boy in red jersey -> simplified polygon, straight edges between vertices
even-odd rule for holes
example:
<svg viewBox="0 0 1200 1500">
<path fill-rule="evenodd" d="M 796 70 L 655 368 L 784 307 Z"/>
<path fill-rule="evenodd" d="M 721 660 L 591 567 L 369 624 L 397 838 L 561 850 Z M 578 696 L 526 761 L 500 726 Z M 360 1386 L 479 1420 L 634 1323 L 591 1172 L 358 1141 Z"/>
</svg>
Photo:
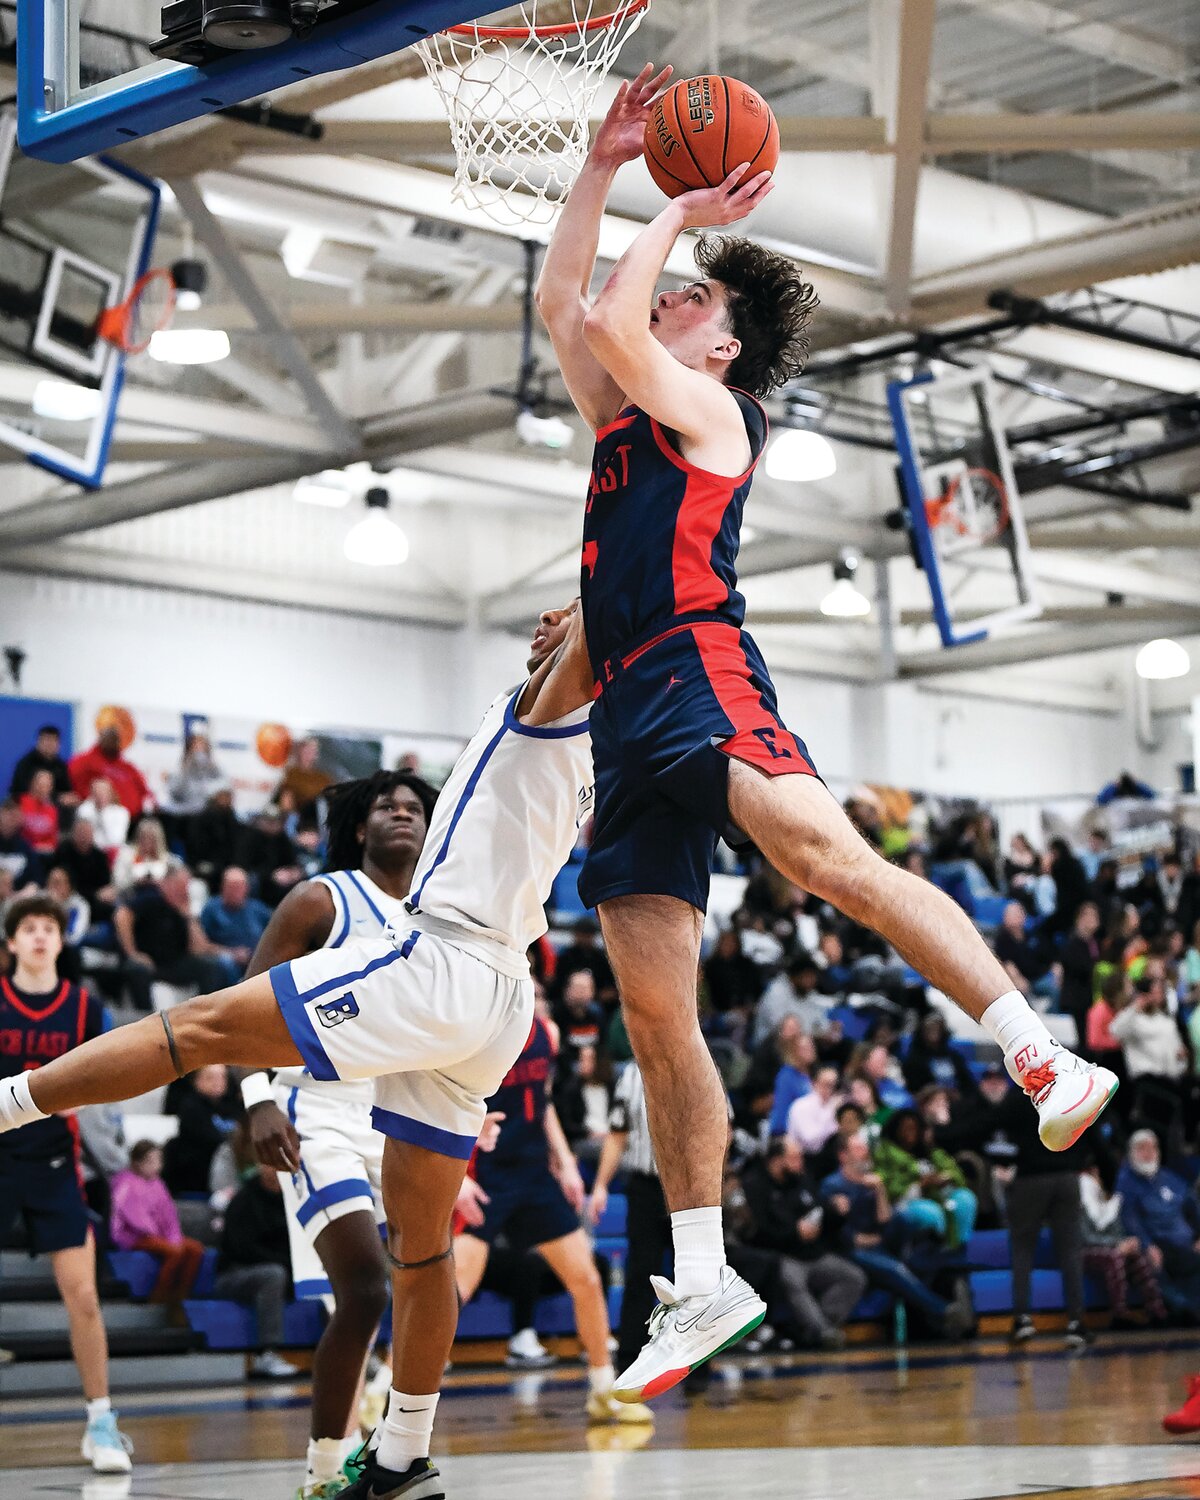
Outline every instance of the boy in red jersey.
<svg viewBox="0 0 1200 1500">
<path fill-rule="evenodd" d="M 698 1028 L 695 984 L 712 855 L 721 834 L 754 843 L 787 878 L 883 934 L 912 966 L 983 1024 L 1004 1050 L 1009 1071 L 1037 1105 L 1044 1144 L 1062 1150 L 1095 1119 L 1117 1087 L 1114 1074 L 1084 1063 L 1056 1044 L 961 910 L 936 888 L 880 859 L 855 830 L 817 775 L 806 748 L 782 722 L 766 666 L 746 631 L 735 569 L 744 505 L 767 435 L 760 400 L 801 372 L 816 296 L 791 261 L 745 239 L 702 238 L 695 255 L 704 279 L 654 297 L 675 241 L 687 230 L 730 225 L 746 217 L 771 192 L 771 177 L 737 166 L 719 187 L 685 193 L 667 204 L 622 257 L 594 304 L 588 300 L 601 220 L 616 170 L 639 155 L 657 91 L 670 75 L 649 67 L 619 90 L 551 239 L 536 296 L 571 396 L 597 438 L 584 526 L 581 590 L 587 643 L 598 694 L 591 718 L 596 778 L 596 831 L 579 886 L 584 901 L 597 905 L 631 1040 L 645 1083 L 651 1129 L 674 1230 L 675 1284 L 662 1283 L 649 1344 L 615 1387 L 619 1398 L 637 1402 L 668 1388 L 763 1319 L 764 1304 L 725 1263 L 719 1203 L 727 1129 L 725 1095 Z"/>
<path fill-rule="evenodd" d="M 97 1293 L 95 1243 L 80 1180 L 78 1133 L 73 1115 L 54 1115 L 24 1126 L 0 1139 L 0 1239 L 5 1239 L 19 1222 L 25 1224 L 32 1252 L 47 1255 L 68 1315 L 72 1351 L 80 1372 L 87 1409 L 87 1427 L 80 1451 L 99 1473 L 129 1473 L 131 1446 L 119 1431 L 109 1397 L 107 1340 Z M 8 909 L 3 930 L 16 965 L 11 978 L 0 979 L 0 1077 L 37 1068 L 106 1030 L 103 1007 L 81 987 L 59 979 L 55 967 L 63 945 L 66 917 L 59 905 L 46 895 L 33 894 L 16 899 Z"/>
</svg>

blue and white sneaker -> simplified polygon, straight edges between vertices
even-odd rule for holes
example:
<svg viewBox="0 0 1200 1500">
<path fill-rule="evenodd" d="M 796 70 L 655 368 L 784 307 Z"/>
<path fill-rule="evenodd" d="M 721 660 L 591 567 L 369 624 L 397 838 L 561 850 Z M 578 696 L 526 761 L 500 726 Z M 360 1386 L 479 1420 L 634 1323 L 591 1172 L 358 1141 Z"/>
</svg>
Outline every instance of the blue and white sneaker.
<svg viewBox="0 0 1200 1500">
<path fill-rule="evenodd" d="M 88 1422 L 81 1446 L 81 1456 L 85 1461 L 90 1462 L 95 1472 L 102 1474 L 127 1474 L 131 1472 L 133 1447 L 132 1441 L 118 1430 L 116 1413 L 111 1411 Z"/>
</svg>

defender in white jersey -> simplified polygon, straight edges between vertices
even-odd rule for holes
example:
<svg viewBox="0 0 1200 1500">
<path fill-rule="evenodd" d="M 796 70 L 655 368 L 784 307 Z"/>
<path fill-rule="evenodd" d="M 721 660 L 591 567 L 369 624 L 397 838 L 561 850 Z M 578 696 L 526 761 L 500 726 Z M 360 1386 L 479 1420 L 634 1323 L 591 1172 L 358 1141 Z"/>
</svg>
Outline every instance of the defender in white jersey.
<svg viewBox="0 0 1200 1500">
<path fill-rule="evenodd" d="M 375 1124 L 387 1135 L 382 1176 L 393 1278 L 393 1388 L 385 1418 L 359 1478 L 344 1493 L 346 1500 L 446 1500 L 441 1477 L 428 1458 L 438 1391 L 459 1315 L 451 1246 L 451 1217 L 470 1153 L 485 1117 L 485 1104 L 522 1050 L 532 1024 L 534 995 L 525 951 L 545 930 L 544 904 L 590 804 L 592 777 L 587 717 L 594 688 L 576 604 L 541 616 L 528 682 L 493 705 L 443 791 L 417 872 L 407 922 L 390 939 L 360 940 L 310 955 L 91 1042 L 31 1073 L 0 1081 L 0 1132 L 53 1112 L 127 1098 L 209 1062 L 271 1068 L 304 1065 L 318 1081 L 376 1078 Z"/>
<path fill-rule="evenodd" d="M 331 1314 L 314 1354 L 311 1419 L 305 1480 L 296 1500 L 329 1500 L 347 1486 L 342 1464 L 358 1444 L 358 1391 L 388 1298 L 388 1266 L 378 1227 L 386 1220 L 382 1200 L 383 1137 L 372 1127 L 373 1082 L 328 1082 L 313 1079 L 305 1069 L 283 1069 L 274 1074 L 253 1073 L 242 1081 L 251 1146 L 259 1162 L 277 1169 L 287 1212 L 295 1295 L 323 1298 Z M 327 872 L 292 889 L 276 909 L 246 972 L 252 976 L 321 948 L 336 949 L 357 938 L 382 937 L 389 923 L 402 917 L 436 797 L 432 787 L 410 772 L 384 772 L 337 787 L 327 794 Z"/>
</svg>

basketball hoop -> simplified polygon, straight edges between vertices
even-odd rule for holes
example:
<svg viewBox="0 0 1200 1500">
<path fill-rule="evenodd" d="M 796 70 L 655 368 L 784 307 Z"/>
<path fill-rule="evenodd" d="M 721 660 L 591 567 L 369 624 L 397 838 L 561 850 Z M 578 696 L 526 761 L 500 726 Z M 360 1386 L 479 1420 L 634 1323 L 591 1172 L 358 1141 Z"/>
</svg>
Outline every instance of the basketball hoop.
<svg viewBox="0 0 1200 1500">
<path fill-rule="evenodd" d="M 175 310 L 176 286 L 171 271 L 163 266 L 147 271 L 136 283 L 126 301 L 103 310 L 96 326 L 97 336 L 128 354 L 140 354 L 148 348 L 153 334 L 169 326 Z"/>
<path fill-rule="evenodd" d="M 981 468 L 967 468 L 956 475 L 940 497 L 926 502 L 926 514 L 932 531 L 944 527 L 958 538 L 973 545 L 986 545 L 998 541 L 1009 527 L 1009 509 L 1007 492 L 1001 479 L 989 470 Z"/>
<path fill-rule="evenodd" d="M 644 17 L 650 0 L 617 0 L 599 0 L 527 0 L 499 17 L 506 25 L 463 24 L 418 43 L 416 48 L 448 113 L 457 162 L 454 199 L 478 208 L 504 226 L 551 222 L 584 162 L 589 144 L 589 118 L 596 95 L 625 43 Z M 556 18 L 554 24 L 539 24 L 539 2 L 543 22 L 550 11 Z"/>
</svg>

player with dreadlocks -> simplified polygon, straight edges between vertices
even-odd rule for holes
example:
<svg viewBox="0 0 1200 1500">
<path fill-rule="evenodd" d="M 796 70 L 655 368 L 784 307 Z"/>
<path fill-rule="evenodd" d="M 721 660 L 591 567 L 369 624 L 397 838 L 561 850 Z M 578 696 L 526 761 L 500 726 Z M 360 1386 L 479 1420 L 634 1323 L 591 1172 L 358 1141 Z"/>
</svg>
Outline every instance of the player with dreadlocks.
<svg viewBox="0 0 1200 1500">
<path fill-rule="evenodd" d="M 324 1500 L 346 1488 L 343 1463 L 357 1443 L 357 1403 L 362 1374 L 388 1299 L 389 1269 L 378 1226 L 386 1221 L 380 1192 L 384 1137 L 371 1127 L 374 1081 L 325 1083 L 296 1068 L 250 1075 L 243 1083 L 250 1139 L 259 1161 L 278 1170 L 287 1207 L 296 1295 L 332 1300 L 332 1315 L 315 1352 L 312 1373 L 312 1415 L 306 1479 L 297 1500 Z M 341 946 L 350 938 L 379 937 L 389 921 L 407 922 L 404 906 L 437 794 L 414 773 L 397 770 L 346 783 L 328 793 L 326 872 L 294 888 L 278 907 L 255 952 L 247 974 L 254 975 L 317 950 Z"/>
</svg>

